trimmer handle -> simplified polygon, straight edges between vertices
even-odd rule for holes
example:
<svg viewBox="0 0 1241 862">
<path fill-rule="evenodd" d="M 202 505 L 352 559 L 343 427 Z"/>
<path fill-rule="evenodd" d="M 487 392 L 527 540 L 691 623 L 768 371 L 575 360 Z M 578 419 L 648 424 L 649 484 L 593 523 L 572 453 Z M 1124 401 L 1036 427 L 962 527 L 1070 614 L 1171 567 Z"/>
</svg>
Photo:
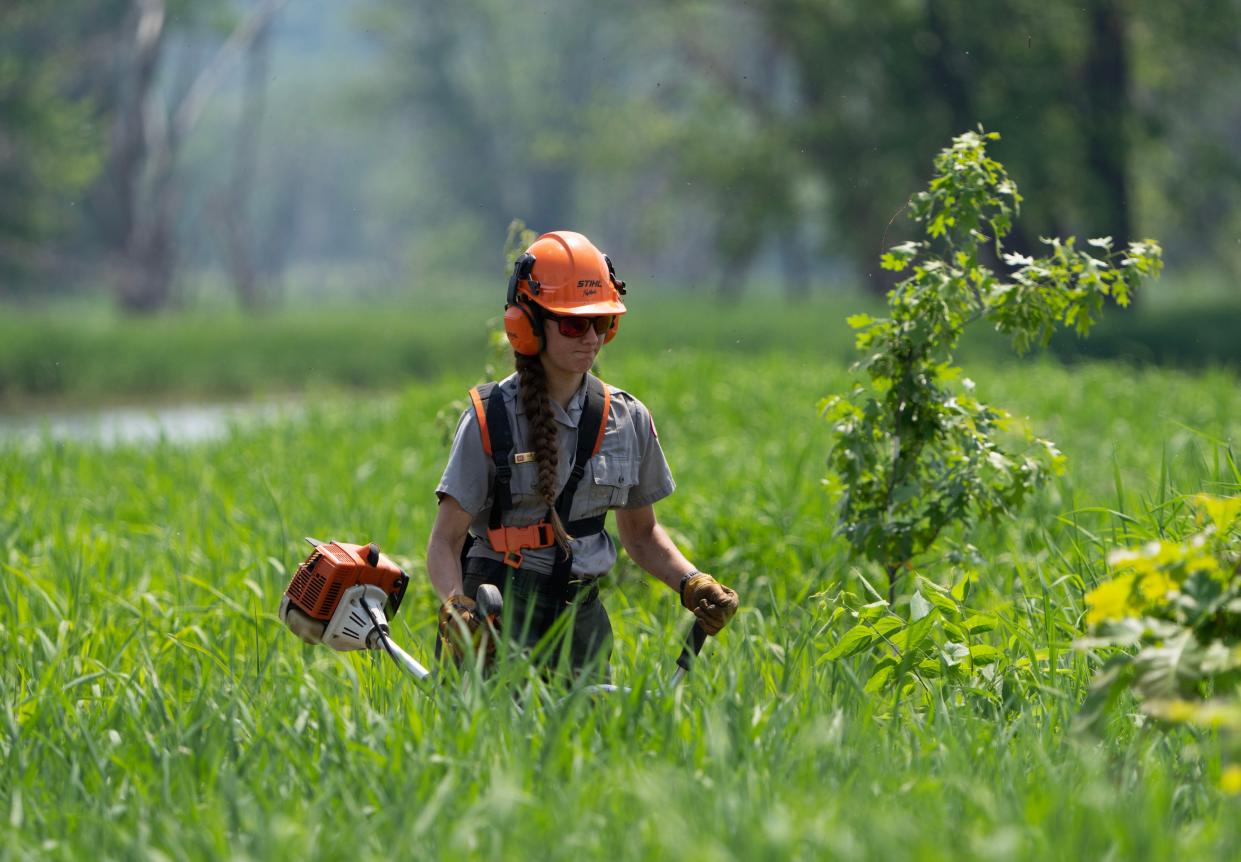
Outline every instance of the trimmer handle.
<svg viewBox="0 0 1241 862">
<path fill-rule="evenodd" d="M 677 666 L 687 674 L 690 670 L 694 659 L 700 652 L 708 636 L 700 621 L 696 621 L 687 634 L 684 646 L 676 662 Z"/>
<path fill-rule="evenodd" d="M 499 622 L 503 607 L 503 601 L 501 593 L 495 585 L 488 583 L 479 585 L 476 595 L 476 613 L 494 626 Z"/>
</svg>

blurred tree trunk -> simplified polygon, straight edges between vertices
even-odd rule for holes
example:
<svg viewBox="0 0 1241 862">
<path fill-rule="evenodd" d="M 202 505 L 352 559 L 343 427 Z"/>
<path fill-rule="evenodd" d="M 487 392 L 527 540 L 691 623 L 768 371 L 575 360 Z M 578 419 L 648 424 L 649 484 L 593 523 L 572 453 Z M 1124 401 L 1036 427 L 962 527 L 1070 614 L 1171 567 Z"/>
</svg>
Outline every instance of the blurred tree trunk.
<svg viewBox="0 0 1241 862">
<path fill-rule="evenodd" d="M 116 294 L 122 309 L 133 314 L 155 312 L 169 305 L 178 262 L 174 228 L 181 194 L 175 165 L 183 141 L 193 129 L 232 59 L 246 50 L 286 0 L 267 0 L 242 20 L 196 76 L 180 100 L 169 105 L 154 86 L 165 40 L 166 8 L 164 0 L 135 0 L 131 45 L 133 74 L 123 90 L 122 107 L 118 113 L 111 167 L 118 211 L 116 237 L 124 236 L 122 259 Z"/>
<path fill-rule="evenodd" d="M 1090 229 L 1093 236 L 1111 235 L 1118 246 L 1134 240 L 1130 203 L 1130 187 L 1131 144 L 1127 123 L 1132 107 L 1130 72 L 1126 28 L 1126 3 L 1122 0 L 1091 0 L 1086 8 L 1091 44 L 1086 54 L 1082 71 L 1082 105 L 1087 165 L 1097 190 Z"/>
<path fill-rule="evenodd" d="M 252 237 L 254 224 L 249 211 L 252 190 L 254 186 L 260 134 L 266 107 L 266 94 L 270 22 L 263 21 L 246 51 L 243 102 L 235 143 L 233 175 L 229 188 L 219 208 L 219 217 L 224 236 L 230 270 L 239 301 L 244 308 L 256 309 L 267 302 L 254 258 Z"/>
<path fill-rule="evenodd" d="M 107 218 L 101 223 L 101 231 L 107 245 L 119 259 L 118 298 L 123 308 L 131 310 L 141 306 L 144 288 L 131 273 L 128 266 L 139 242 L 138 216 L 142 182 L 148 157 L 147 103 L 152 99 L 152 90 L 163 50 L 166 15 L 163 0 L 135 0 L 130 13 L 124 50 L 130 57 L 129 70 L 120 80 L 117 112 L 111 140 L 111 150 L 107 163 Z"/>
</svg>

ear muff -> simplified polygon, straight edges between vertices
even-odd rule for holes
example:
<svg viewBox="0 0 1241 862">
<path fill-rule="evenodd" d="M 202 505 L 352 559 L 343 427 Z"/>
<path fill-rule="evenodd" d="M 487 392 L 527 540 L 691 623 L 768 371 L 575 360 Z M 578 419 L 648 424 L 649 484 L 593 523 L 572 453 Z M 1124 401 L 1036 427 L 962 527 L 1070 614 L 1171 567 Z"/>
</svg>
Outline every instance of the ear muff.
<svg viewBox="0 0 1241 862">
<path fill-rule="evenodd" d="M 507 337 L 515 352 L 527 356 L 535 356 L 542 352 L 544 338 L 543 334 L 542 315 L 537 312 L 537 307 L 523 301 L 519 301 L 507 307 L 504 316 L 504 324 Z"/>
<path fill-rule="evenodd" d="M 612 324 L 603 337 L 603 343 L 606 344 L 612 340 L 616 336 L 619 326 L 621 316 L 619 314 L 613 316 Z"/>
<path fill-rule="evenodd" d="M 541 285 L 530 276 L 537 258 L 526 252 L 516 260 L 509 280 L 504 317 L 505 332 L 515 352 L 528 356 L 538 355 L 542 351 L 543 339 L 542 316 L 533 304 L 519 298 L 517 293 L 519 282 L 526 281 L 531 295 L 538 295 Z"/>
</svg>

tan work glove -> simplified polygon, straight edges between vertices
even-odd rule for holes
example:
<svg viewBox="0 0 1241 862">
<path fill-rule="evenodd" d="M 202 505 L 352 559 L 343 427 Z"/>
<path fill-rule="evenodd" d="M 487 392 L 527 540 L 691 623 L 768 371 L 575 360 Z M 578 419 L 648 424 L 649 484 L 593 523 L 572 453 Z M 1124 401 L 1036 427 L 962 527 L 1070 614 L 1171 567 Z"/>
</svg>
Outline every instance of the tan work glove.
<svg viewBox="0 0 1241 862">
<path fill-rule="evenodd" d="M 461 594 L 454 594 L 441 605 L 438 616 L 438 628 L 441 641 L 454 659 L 458 661 L 470 650 L 476 650 L 483 646 L 486 634 L 482 618 L 477 614 L 475 601 Z M 488 644 L 492 650 L 495 645 Z"/>
<path fill-rule="evenodd" d="M 682 604 L 698 618 L 707 634 L 716 635 L 729 621 L 736 612 L 738 605 L 738 598 L 735 591 L 719 583 L 708 573 L 696 572 L 682 583 L 681 596 Z"/>
</svg>

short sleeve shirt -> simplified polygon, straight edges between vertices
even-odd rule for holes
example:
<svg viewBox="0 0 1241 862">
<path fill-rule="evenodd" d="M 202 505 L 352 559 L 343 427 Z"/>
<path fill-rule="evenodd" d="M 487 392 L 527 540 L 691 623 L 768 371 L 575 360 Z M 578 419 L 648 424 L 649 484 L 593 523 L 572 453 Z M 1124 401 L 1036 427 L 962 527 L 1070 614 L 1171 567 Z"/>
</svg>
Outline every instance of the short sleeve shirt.
<svg viewBox="0 0 1241 862">
<path fill-rule="evenodd" d="M 611 509 L 644 507 L 670 495 L 676 487 L 657 435 L 651 414 L 640 401 L 622 390 L 609 386 L 610 408 L 600 450 L 590 459 L 573 499 L 569 520 L 595 517 Z M 473 517 L 469 532 L 482 540 L 473 543 L 468 556 L 499 560 L 503 557 L 486 542 L 495 470 L 493 459 L 484 452 L 478 422 L 473 407 L 467 407 L 459 421 L 448 462 L 436 491 L 438 497 L 451 496 Z M 512 432 L 513 447 L 510 453 L 512 509 L 501 516 L 505 526 L 523 526 L 544 520 L 548 507 L 537 491 L 538 465 L 534 459 L 517 459 L 518 455 L 533 452 L 529 428 L 518 392 L 518 377 L 515 373 L 498 384 Z M 554 400 L 550 406 L 559 431 L 559 453 L 556 482 L 558 493 L 567 481 L 576 448 L 578 424 L 586 394 L 585 379 L 565 410 Z M 571 540 L 574 575 L 588 579 L 603 576 L 617 560 L 617 550 L 607 531 Z M 552 571 L 555 548 L 524 550 L 522 569 L 546 574 Z"/>
</svg>

